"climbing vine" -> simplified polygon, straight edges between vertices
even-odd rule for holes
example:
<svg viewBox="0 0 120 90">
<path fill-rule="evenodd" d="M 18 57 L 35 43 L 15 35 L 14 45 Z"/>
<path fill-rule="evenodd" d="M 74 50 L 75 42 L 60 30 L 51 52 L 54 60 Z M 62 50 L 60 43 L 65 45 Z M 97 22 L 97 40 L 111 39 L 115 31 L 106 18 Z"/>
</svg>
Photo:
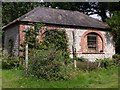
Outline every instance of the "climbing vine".
<svg viewBox="0 0 120 90">
<path fill-rule="evenodd" d="M 44 24 L 40 23 L 34 23 L 30 24 L 31 27 L 26 29 L 24 32 L 25 32 L 25 40 L 24 42 L 26 45 L 27 43 L 30 49 L 35 48 L 37 49 L 38 42 L 37 44 L 36 38 L 38 34 L 39 31 Z"/>
<path fill-rule="evenodd" d="M 62 50 L 67 51 L 68 45 L 68 39 L 66 34 L 64 30 L 63 31 L 57 30 L 51 30 L 47 31 L 44 33 L 45 35 L 43 39 L 43 42 L 41 44 L 42 47 L 43 45 L 44 49 L 55 48 L 57 50 Z"/>
</svg>

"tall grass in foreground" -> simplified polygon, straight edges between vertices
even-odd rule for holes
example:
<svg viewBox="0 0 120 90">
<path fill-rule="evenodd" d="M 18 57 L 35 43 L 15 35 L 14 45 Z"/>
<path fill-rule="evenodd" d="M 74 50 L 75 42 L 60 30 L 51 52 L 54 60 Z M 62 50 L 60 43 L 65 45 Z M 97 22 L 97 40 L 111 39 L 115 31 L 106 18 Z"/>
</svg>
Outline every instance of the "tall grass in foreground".
<svg viewBox="0 0 120 90">
<path fill-rule="evenodd" d="M 118 67 L 114 67 L 106 69 L 103 68 L 97 69 L 89 72 L 85 71 L 80 71 L 78 76 L 75 76 L 77 77 L 71 80 L 67 80 L 53 81 L 48 81 L 40 79 L 38 79 L 34 77 L 25 77 L 23 74 L 22 70 L 13 69 L 9 70 L 4 70 L 2 71 L 3 77 L 2 82 L 3 88 L 118 88 Z"/>
</svg>

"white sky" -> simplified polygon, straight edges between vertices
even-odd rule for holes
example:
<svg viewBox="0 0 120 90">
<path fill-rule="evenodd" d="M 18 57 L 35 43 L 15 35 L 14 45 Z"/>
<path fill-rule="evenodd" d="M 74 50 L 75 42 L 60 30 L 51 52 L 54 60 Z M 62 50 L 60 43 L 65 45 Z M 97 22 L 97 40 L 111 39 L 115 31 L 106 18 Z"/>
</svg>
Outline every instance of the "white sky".
<svg viewBox="0 0 120 90">
<path fill-rule="evenodd" d="M 90 15 L 90 17 L 97 19 L 101 21 L 101 17 L 99 15 L 95 14 L 94 15 Z"/>
<path fill-rule="evenodd" d="M 97 14 L 92 14 L 94 15 L 90 15 L 90 17 L 97 19 L 101 21 L 102 21 L 100 16 Z M 107 17 L 110 17 L 109 12 L 108 10 L 106 13 Z"/>
</svg>

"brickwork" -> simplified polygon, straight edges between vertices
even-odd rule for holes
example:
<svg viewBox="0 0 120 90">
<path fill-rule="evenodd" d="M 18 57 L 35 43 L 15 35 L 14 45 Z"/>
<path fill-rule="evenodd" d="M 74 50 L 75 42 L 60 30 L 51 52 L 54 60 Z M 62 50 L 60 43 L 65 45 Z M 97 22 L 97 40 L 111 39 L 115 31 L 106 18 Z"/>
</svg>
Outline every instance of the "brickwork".
<svg viewBox="0 0 120 90">
<path fill-rule="evenodd" d="M 98 47 L 97 47 L 99 52 L 102 52 L 100 51 L 104 52 L 105 43 L 105 39 L 104 41 L 105 37 L 102 35 L 101 31 L 95 30 L 86 30 L 88 31 L 84 32 L 83 36 L 82 34 L 80 45 L 81 45 L 81 52 L 84 53 L 89 53 L 87 47 L 87 35 L 90 33 L 96 33 L 97 35 L 97 41 Z"/>
</svg>

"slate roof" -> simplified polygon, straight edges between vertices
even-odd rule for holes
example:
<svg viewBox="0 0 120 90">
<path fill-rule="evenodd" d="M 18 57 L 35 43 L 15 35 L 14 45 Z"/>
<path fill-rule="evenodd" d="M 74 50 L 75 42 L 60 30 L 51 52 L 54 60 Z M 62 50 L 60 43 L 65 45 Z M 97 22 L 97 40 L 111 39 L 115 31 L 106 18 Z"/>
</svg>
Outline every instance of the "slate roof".
<svg viewBox="0 0 120 90">
<path fill-rule="evenodd" d="M 67 10 L 56 9 L 45 7 L 38 7 L 36 8 L 24 15 L 15 20 L 7 25 L 6 27 L 18 21 L 33 22 L 42 22 L 48 24 L 56 24 L 61 25 L 74 26 L 85 27 L 98 28 L 103 29 L 107 29 L 110 27 L 105 23 L 103 22 L 90 17 L 77 11 L 73 11 Z"/>
</svg>

